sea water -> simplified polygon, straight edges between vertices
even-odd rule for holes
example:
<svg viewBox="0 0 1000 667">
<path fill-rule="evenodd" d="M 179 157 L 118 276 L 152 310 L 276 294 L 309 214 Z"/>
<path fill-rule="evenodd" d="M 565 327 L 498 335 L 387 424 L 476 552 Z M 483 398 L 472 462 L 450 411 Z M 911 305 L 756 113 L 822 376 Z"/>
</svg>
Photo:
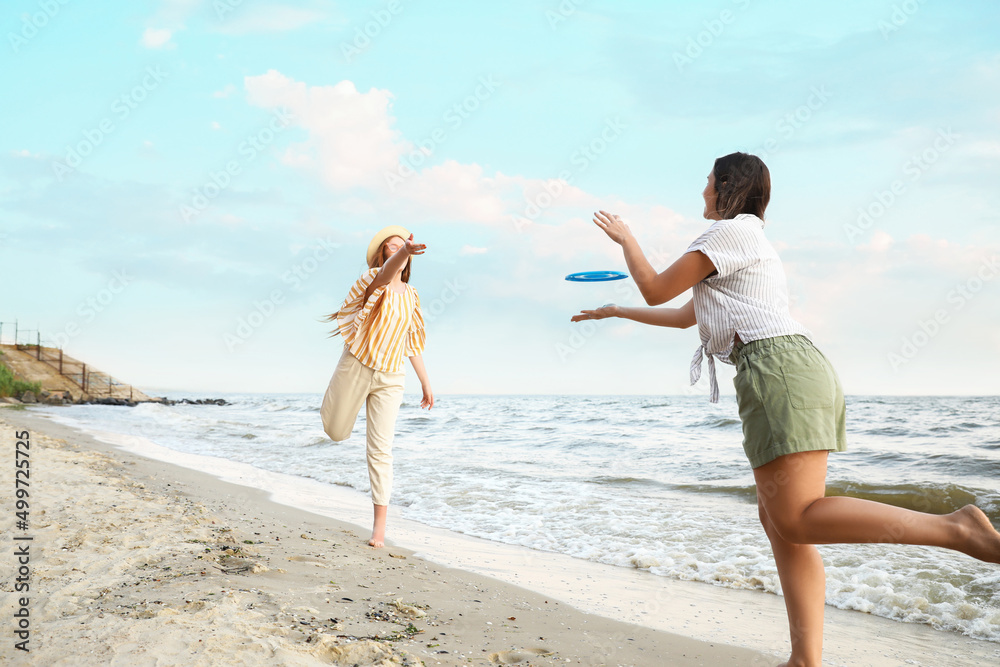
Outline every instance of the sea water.
<svg viewBox="0 0 1000 667">
<path fill-rule="evenodd" d="M 734 397 L 724 397 L 714 406 L 702 396 L 464 396 L 439 396 L 433 411 L 420 410 L 417 397 L 407 396 L 400 411 L 394 448 L 394 503 L 408 519 L 478 537 L 708 584 L 781 593 L 768 542 L 758 521 L 752 473 L 741 448 L 742 434 Z M 829 456 L 828 493 L 874 499 L 922 511 L 945 513 L 973 502 L 1000 524 L 1000 397 L 855 397 L 847 398 L 849 452 Z M 216 394 L 232 403 L 227 406 L 142 404 L 134 408 L 93 405 L 33 408 L 79 428 L 140 436 L 173 450 L 214 456 L 367 492 L 363 410 L 348 441 L 333 443 L 321 429 L 318 394 Z M 827 571 L 827 604 L 1000 642 L 1000 566 L 984 564 L 964 555 L 929 547 L 870 544 L 819 546 Z"/>
</svg>

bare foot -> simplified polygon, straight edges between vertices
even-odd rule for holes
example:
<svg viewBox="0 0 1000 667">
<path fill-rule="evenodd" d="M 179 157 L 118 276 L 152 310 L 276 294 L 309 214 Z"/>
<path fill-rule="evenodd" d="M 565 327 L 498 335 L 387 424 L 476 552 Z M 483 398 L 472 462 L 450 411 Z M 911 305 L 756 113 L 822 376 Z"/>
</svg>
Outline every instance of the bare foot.
<svg viewBox="0 0 1000 667">
<path fill-rule="evenodd" d="M 960 551 L 983 561 L 1000 564 L 1000 535 L 983 511 L 974 505 L 968 505 L 950 514 L 960 530 L 960 546 L 955 547 Z"/>
<path fill-rule="evenodd" d="M 809 663 L 791 657 L 787 662 L 784 662 L 776 667 L 807 667 Z"/>
<path fill-rule="evenodd" d="M 376 548 L 384 548 L 387 519 L 387 505 L 373 505 L 373 526 L 371 539 L 368 542 L 369 546 Z"/>
</svg>

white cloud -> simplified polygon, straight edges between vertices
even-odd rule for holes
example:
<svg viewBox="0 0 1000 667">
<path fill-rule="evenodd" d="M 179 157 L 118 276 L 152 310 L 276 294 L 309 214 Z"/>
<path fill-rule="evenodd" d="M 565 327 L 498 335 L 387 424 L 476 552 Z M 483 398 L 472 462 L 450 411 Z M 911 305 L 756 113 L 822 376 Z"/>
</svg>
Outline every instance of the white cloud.
<svg viewBox="0 0 1000 667">
<path fill-rule="evenodd" d="M 212 97 L 215 98 L 227 98 L 238 91 L 237 87 L 233 84 L 230 83 L 225 85 L 221 90 L 213 92 Z"/>
<path fill-rule="evenodd" d="M 484 254 L 488 252 L 488 248 L 471 246 L 472 245 L 464 245 L 459 252 L 459 256 L 471 256 Z"/>
<path fill-rule="evenodd" d="M 211 124 L 211 128 L 216 131 L 221 130 L 222 127 L 220 123 L 214 120 Z"/>
<path fill-rule="evenodd" d="M 451 159 L 442 164 L 426 168 L 407 179 L 397 186 L 393 195 L 403 200 L 417 212 L 431 219 L 443 221 L 475 222 L 491 225 L 511 225 L 510 213 L 520 200 L 524 179 L 517 177 L 511 177 L 498 172 L 490 176 L 477 164 L 461 164 Z"/>
<path fill-rule="evenodd" d="M 395 121 L 391 114 L 392 95 L 386 90 L 372 89 L 365 93 L 359 92 L 351 81 L 345 80 L 331 86 L 311 86 L 291 79 L 274 70 L 269 70 L 265 75 L 245 77 L 245 84 L 250 104 L 270 109 L 283 107 L 293 114 L 295 124 L 307 130 L 310 136 L 303 142 L 290 146 L 282 160 L 293 166 L 316 169 L 326 184 L 339 191 L 359 187 L 384 189 L 383 172 L 395 169 L 403 152 L 409 148 L 393 125 Z"/>
<path fill-rule="evenodd" d="M 195 10 L 202 4 L 203 0 L 162 0 L 159 8 L 155 16 L 156 20 L 165 25 L 180 25 Z"/>
<path fill-rule="evenodd" d="M 147 28 L 142 35 L 142 43 L 146 48 L 155 49 L 172 48 L 176 45 L 171 42 L 173 32 L 169 29 L 163 29 Z"/>
<path fill-rule="evenodd" d="M 990 140 L 979 140 L 962 147 L 968 155 L 980 157 L 994 158 L 1000 158 L 1000 141 Z"/>
<path fill-rule="evenodd" d="M 859 245 L 857 249 L 861 250 L 879 253 L 883 253 L 891 247 L 894 241 L 893 236 L 882 230 L 876 230 L 873 234 L 870 243 Z"/>
<path fill-rule="evenodd" d="M 236 35 L 267 32 L 282 32 L 294 30 L 326 20 L 328 15 L 318 11 L 285 5 L 254 5 L 244 4 L 220 16 L 219 32 Z"/>
</svg>

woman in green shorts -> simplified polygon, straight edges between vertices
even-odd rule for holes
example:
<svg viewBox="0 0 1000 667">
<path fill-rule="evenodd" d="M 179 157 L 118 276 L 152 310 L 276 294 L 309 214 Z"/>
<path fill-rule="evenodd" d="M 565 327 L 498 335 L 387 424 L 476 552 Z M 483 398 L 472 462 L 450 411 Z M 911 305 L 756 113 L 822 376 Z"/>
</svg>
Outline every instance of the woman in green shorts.
<svg viewBox="0 0 1000 667">
<path fill-rule="evenodd" d="M 1000 563 L 1000 536 L 980 509 L 971 504 L 947 515 L 932 515 L 856 498 L 824 496 L 828 452 L 845 450 L 845 401 L 837 375 L 826 357 L 813 345 L 808 331 L 789 315 L 786 282 L 779 257 L 763 234 L 763 215 L 771 194 L 768 168 L 758 157 L 738 152 L 716 160 L 703 193 L 705 218 L 714 222 L 671 267 L 658 274 L 648 262 L 627 225 L 617 216 L 600 211 L 593 221 L 623 249 L 628 268 L 647 304 L 664 304 L 691 288 L 694 297 L 680 308 L 626 308 L 611 304 L 573 316 L 573 321 L 619 317 L 657 326 L 688 328 L 698 323 L 701 342 L 691 366 L 691 384 L 700 378 L 703 358 L 707 356 L 712 402 L 719 401 L 714 358 L 738 368 L 734 381 L 744 436 L 744 447 L 755 477 L 760 520 L 772 546 L 790 625 L 791 656 L 784 665 L 821 667 L 825 582 L 823 564 L 815 544 L 884 542 L 948 547 L 987 562 Z"/>
</svg>

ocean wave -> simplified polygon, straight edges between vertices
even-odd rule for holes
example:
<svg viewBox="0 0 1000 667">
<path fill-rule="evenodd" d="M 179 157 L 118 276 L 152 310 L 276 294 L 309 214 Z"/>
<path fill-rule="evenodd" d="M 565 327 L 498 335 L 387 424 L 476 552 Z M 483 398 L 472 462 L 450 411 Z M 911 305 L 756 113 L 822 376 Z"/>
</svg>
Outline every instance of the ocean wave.
<svg viewBox="0 0 1000 667">
<path fill-rule="evenodd" d="M 952 512 L 966 505 L 975 504 L 979 501 L 994 512 L 993 520 L 1000 519 L 995 513 L 995 503 L 988 497 L 995 494 L 954 484 L 934 484 L 876 485 L 854 482 L 835 481 L 826 483 L 826 496 L 842 496 L 876 501 L 908 509 L 935 514 L 943 514 Z"/>
<path fill-rule="evenodd" d="M 319 438 L 314 438 L 300 444 L 299 447 L 316 447 L 335 444 L 334 441 L 330 440 L 329 438 L 324 436 Z"/>
<path fill-rule="evenodd" d="M 674 484 L 670 488 L 683 492 L 722 495 L 738 498 L 746 502 L 757 503 L 756 485 L 721 485 L 699 484 Z"/>
<path fill-rule="evenodd" d="M 742 425 L 741 419 L 726 417 L 710 417 L 710 418 L 691 424 L 687 427 L 692 429 L 713 428 L 730 428 Z"/>
<path fill-rule="evenodd" d="M 865 435 L 882 436 L 911 436 L 916 434 L 911 428 L 903 428 L 891 426 L 883 426 L 879 427 L 869 428 L 858 431 L 858 433 Z"/>
<path fill-rule="evenodd" d="M 969 476 L 974 477 L 1000 478 L 1000 460 L 978 456 L 957 456 L 950 453 L 945 454 L 930 454 L 925 457 L 926 463 L 931 464 L 952 476 L 961 477 Z"/>
<path fill-rule="evenodd" d="M 657 487 L 671 486 L 650 478 L 603 476 L 587 479 L 587 483 L 603 485 L 626 486 L 624 485 L 647 486 L 659 486 Z"/>
</svg>

